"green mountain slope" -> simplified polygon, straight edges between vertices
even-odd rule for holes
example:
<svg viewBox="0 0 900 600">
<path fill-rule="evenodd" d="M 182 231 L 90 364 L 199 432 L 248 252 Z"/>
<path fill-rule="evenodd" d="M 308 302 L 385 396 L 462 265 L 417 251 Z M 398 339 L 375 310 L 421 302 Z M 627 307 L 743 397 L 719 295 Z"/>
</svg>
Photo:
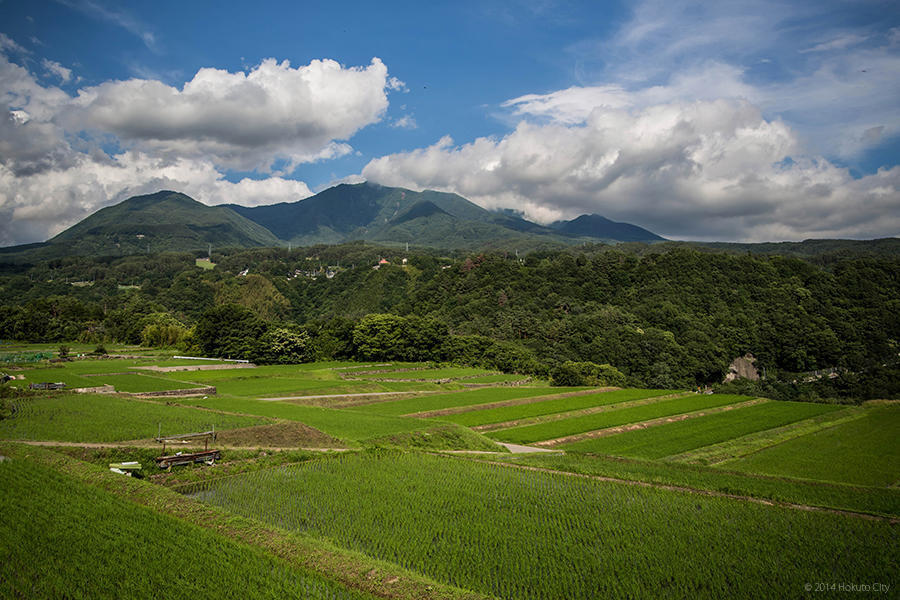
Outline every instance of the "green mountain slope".
<svg viewBox="0 0 900 600">
<path fill-rule="evenodd" d="M 580 231 L 571 233 L 536 224 L 508 212 L 493 212 L 486 210 L 456 194 L 428 190 L 420 192 L 368 183 L 339 185 L 297 202 L 255 207 L 226 205 L 239 214 L 267 228 L 280 238 L 295 244 L 337 243 L 352 240 L 369 240 L 392 244 L 408 243 L 439 248 L 473 248 L 481 246 L 504 247 L 534 247 L 544 245 L 563 246 L 591 239 L 619 240 L 613 231 L 605 230 L 602 236 Z M 663 239 L 643 229 L 626 224 L 622 224 L 625 234 L 620 241 Z M 635 230 L 646 232 L 645 236 L 635 235 Z"/>
<path fill-rule="evenodd" d="M 111 255 L 141 252 L 177 251 L 203 249 L 210 243 L 217 247 L 252 247 L 281 245 L 280 241 L 268 230 L 225 207 L 209 207 L 178 192 L 163 191 L 153 194 L 133 197 L 116 205 L 104 208 L 49 240 L 50 247 L 65 247 L 68 254 L 102 254 Z"/>
</svg>

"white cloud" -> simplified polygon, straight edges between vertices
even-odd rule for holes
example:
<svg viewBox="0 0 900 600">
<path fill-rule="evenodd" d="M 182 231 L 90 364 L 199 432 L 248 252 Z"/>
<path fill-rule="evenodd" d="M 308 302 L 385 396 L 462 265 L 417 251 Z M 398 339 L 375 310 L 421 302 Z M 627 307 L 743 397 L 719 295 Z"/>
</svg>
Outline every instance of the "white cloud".
<svg viewBox="0 0 900 600">
<path fill-rule="evenodd" d="M 400 118 L 395 120 L 391 123 L 391 127 L 405 129 L 416 129 L 418 126 L 415 118 L 410 115 L 405 115 Z"/>
<path fill-rule="evenodd" d="M 114 82 L 82 90 L 76 99 L 54 86 L 42 86 L 31 72 L 0 55 L 0 171 L 0 246 L 45 240 L 97 210 L 135 195 L 173 188 L 207 204 L 235 203 L 249 206 L 299 200 L 312 194 L 305 182 L 277 176 L 228 182 L 222 171 L 223 164 L 269 165 L 281 157 L 288 161 L 321 159 L 351 152 L 350 146 L 333 138 L 349 137 L 359 128 L 382 117 L 385 107 L 386 67 L 376 58 L 367 68 L 345 68 L 331 61 L 314 61 L 308 67 L 292 68 L 286 63 L 267 61 L 247 74 L 202 69 L 181 91 L 154 81 Z M 73 122 L 78 116 L 90 121 L 97 138 L 78 135 L 82 128 Z M 122 151 L 103 151 L 100 141 L 120 142 Z M 236 158 L 242 153 L 253 158 L 247 163 Z"/>
<path fill-rule="evenodd" d="M 541 124 L 522 121 L 513 132 L 499 139 L 481 138 L 458 147 L 447 137 L 429 148 L 381 157 L 370 162 L 361 174 L 380 184 L 457 192 L 488 208 L 514 208 L 542 222 L 594 212 L 613 219 L 637 223 L 670 238 L 762 241 L 816 237 L 853 237 L 892 236 L 900 233 L 900 166 L 855 181 L 847 171 L 822 160 L 795 158 L 800 147 L 795 133 L 784 123 L 765 119 L 756 107 L 745 101 L 717 100 L 660 104 L 628 109 L 596 106 L 581 124 L 567 124 L 565 118 Z"/>
<path fill-rule="evenodd" d="M 798 51 L 802 53 L 819 52 L 824 52 L 836 50 L 842 50 L 865 42 L 869 38 L 866 36 L 852 33 L 848 33 L 839 36 L 826 42 L 819 43 L 814 46 Z"/>
<path fill-rule="evenodd" d="M 289 63 L 268 59 L 247 73 L 207 68 L 201 70 L 179 90 L 158 81 L 138 79 L 110 82 L 80 90 L 64 116 L 64 123 L 72 130 L 81 127 L 114 134 L 122 140 L 153 151 L 177 156 L 206 157 L 223 166 L 245 170 L 269 168 L 278 159 L 287 161 L 289 170 L 298 164 L 343 155 L 350 151 L 349 146 L 334 141 L 348 139 L 358 130 L 381 119 L 388 105 L 385 89 L 388 84 L 386 66 L 375 57 L 368 66 L 346 68 L 333 60 L 314 60 L 309 65 L 292 68 Z"/>
<path fill-rule="evenodd" d="M 0 33 L 0 51 L 7 52 L 12 52 L 22 54 L 30 54 L 30 51 L 25 48 L 16 42 L 4 33 Z"/>
<path fill-rule="evenodd" d="M 169 160 L 139 152 L 126 152 L 102 161 L 83 153 L 76 155 L 74 163 L 67 168 L 49 169 L 24 175 L 15 173 L 0 163 L 0 247 L 49 238 L 100 209 L 136 195 L 151 193 L 164 189 L 178 190 L 205 204 L 235 203 L 249 206 L 299 200 L 312 194 L 304 182 L 273 177 L 260 181 L 244 179 L 236 183 L 228 182 L 211 162 L 182 158 Z"/>
<path fill-rule="evenodd" d="M 72 77 L 72 70 L 65 67 L 63 67 L 60 63 L 46 59 L 43 59 L 41 64 L 48 72 L 53 74 L 60 78 L 63 83 L 66 83 L 70 81 Z"/>
</svg>

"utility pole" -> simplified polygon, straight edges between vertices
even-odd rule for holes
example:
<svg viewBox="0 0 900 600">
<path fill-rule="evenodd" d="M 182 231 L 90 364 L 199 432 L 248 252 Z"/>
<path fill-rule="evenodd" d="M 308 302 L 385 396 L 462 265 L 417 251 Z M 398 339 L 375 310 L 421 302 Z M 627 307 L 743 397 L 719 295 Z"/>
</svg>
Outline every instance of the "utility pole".
<svg viewBox="0 0 900 600">
<path fill-rule="evenodd" d="M 209 243 L 208 246 L 208 257 L 211 261 L 211 243 Z"/>
</svg>

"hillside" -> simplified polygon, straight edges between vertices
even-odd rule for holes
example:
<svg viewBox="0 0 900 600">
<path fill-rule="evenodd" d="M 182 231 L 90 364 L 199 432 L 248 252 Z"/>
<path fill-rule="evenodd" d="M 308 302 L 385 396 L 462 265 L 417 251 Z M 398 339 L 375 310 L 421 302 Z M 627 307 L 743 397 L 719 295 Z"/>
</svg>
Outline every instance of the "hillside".
<svg viewBox="0 0 900 600">
<path fill-rule="evenodd" d="M 266 229 L 225 207 L 209 207 L 179 192 L 161 191 L 154 194 L 132 197 L 116 205 L 104 208 L 49 240 L 49 246 L 65 247 L 69 254 L 128 254 L 151 251 L 181 251 L 201 249 L 212 243 L 215 247 L 255 247 L 280 245 L 279 240 Z"/>
</svg>

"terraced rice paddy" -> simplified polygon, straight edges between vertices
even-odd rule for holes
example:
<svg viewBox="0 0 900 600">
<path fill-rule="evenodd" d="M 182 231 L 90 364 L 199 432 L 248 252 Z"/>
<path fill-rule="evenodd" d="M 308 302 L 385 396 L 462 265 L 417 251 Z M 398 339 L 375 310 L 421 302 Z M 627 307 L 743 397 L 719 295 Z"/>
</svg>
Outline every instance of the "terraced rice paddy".
<svg viewBox="0 0 900 600">
<path fill-rule="evenodd" d="M 215 429 L 221 430 L 265 424 L 272 420 L 257 416 L 241 416 L 210 411 L 203 411 L 181 406 L 174 406 L 107 395 L 54 393 L 47 395 L 21 399 L 15 405 L 15 412 L 11 418 L 0 420 L 0 439 L 23 440 L 47 440 L 77 442 L 109 442 L 151 438 L 160 433 L 168 435 Z"/>
<path fill-rule="evenodd" d="M 824 570 L 838 581 L 859 580 L 873 573 L 888 573 L 900 545 L 889 524 L 653 489 L 432 456 L 408 454 L 364 454 L 333 458 L 227 478 L 194 486 L 188 490 L 192 497 L 288 530 L 300 530 L 424 573 L 440 581 L 505 598 L 620 598 L 664 594 L 676 597 L 727 597 L 738 590 L 749 597 L 802 596 L 802 583 L 816 580 Z"/>
<path fill-rule="evenodd" d="M 735 438 L 755 432 L 776 427 L 839 409 L 837 406 L 794 402 L 767 402 L 761 404 L 688 420 L 573 443 L 563 446 L 568 450 L 651 459 L 657 459 Z"/>
<path fill-rule="evenodd" d="M 589 415 L 506 429 L 490 432 L 488 436 L 501 441 L 522 444 L 553 439 L 645 421 L 653 419 L 708 409 L 753 400 L 749 397 L 722 395 L 691 395 L 685 397 L 663 400 L 650 404 L 595 413 Z"/>
<path fill-rule="evenodd" d="M 498 387 L 456 392 L 447 394 L 436 394 L 385 402 L 379 402 L 357 407 L 354 410 L 369 413 L 398 416 L 429 411 L 435 411 L 468 406 L 528 398 L 534 398 L 542 396 L 550 396 L 579 390 L 584 388 L 516 387 Z"/>
<path fill-rule="evenodd" d="M 845 482 L 861 485 L 880 486 L 897 485 L 900 481 L 898 470 L 900 461 L 900 406 L 895 405 L 872 408 L 868 414 L 857 420 L 794 439 L 765 449 L 742 459 L 722 463 L 723 468 L 799 478 Z"/>
<path fill-rule="evenodd" d="M 382 598 L 443 600 L 670 597 L 674 598 L 805 597 L 805 584 L 824 580 L 892 583 L 900 547 L 895 520 L 900 512 L 900 405 L 837 406 L 663 390 L 554 388 L 544 382 L 465 390 L 464 378 L 499 383 L 512 376 L 422 364 L 317 364 L 217 370 L 145 371 L 154 360 L 83 360 L 21 373 L 95 386 L 109 381 L 126 392 L 216 385 L 218 395 L 148 401 L 118 396 L 49 392 L 15 398 L 12 418 L 0 419 L 0 439 L 83 442 L 91 446 L 48 449 L 3 442 L 0 450 L 0 498 L 0 597 L 244 597 L 363 598 L 366 590 Z M 219 429 L 224 464 L 195 466 L 145 474 L 186 494 L 109 473 L 107 463 L 125 458 L 152 462 L 157 449 L 114 442 L 156 436 L 160 426 L 163 434 Z M 554 453 L 524 455 L 495 452 L 501 448 L 479 431 L 505 442 L 552 445 Z M 171 564 L 180 572 L 161 581 L 158 574 Z M 376 381 L 379 377 L 403 379 L 412 374 L 421 381 Z M 166 359 L 171 366 L 195 362 Z M 297 452 L 307 444 L 320 452 Z M 439 455 L 445 449 L 468 454 Z M 416 392 L 398 399 L 395 391 Z M 450 383 L 427 382 L 449 376 Z"/>
<path fill-rule="evenodd" d="M 17 458 L 0 462 L 0 593 L 2 598 L 238 598 L 308 598 L 312 600 L 363 600 L 373 596 L 348 589 L 311 572 L 299 569 L 249 546 L 232 541 L 194 525 L 155 512 L 72 479 L 44 466 Z"/>
<path fill-rule="evenodd" d="M 444 416 L 440 417 L 445 420 L 469 427 L 509 421 L 606 405 L 672 394 L 678 392 L 673 390 L 651 390 L 627 389 L 583 395 L 573 396 L 532 403 L 479 410 Z"/>
</svg>

